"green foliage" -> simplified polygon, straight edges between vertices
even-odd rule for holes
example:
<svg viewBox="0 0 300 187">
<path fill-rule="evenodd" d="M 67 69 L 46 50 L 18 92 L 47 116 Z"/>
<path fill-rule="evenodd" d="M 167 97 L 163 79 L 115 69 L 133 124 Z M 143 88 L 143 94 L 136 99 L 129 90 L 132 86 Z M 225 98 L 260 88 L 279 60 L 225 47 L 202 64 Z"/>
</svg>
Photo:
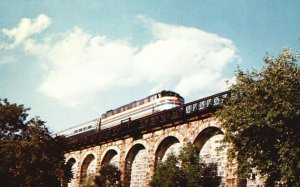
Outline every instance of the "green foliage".
<svg viewBox="0 0 300 187">
<path fill-rule="evenodd" d="M 221 177 L 217 175 L 217 165 L 216 163 L 212 163 L 204 164 L 202 162 L 202 177 L 203 175 L 202 182 L 202 186 L 205 187 L 209 186 L 210 187 L 215 187 L 220 186 L 221 181 Z"/>
<path fill-rule="evenodd" d="M 20 132 L 26 128 L 26 120 L 28 116 L 27 112 L 30 108 L 24 108 L 24 106 L 23 105 L 11 104 L 5 99 L 1 100 L 0 98 L 0 115 L 1 113 L 0 122 L 0 140 L 1 140 L 8 137 L 18 139 L 16 138 L 21 138 L 20 133 Z"/>
<path fill-rule="evenodd" d="M 169 155 L 165 162 L 163 162 L 159 164 L 155 174 L 154 175 L 151 182 L 151 186 L 156 187 L 171 187 L 186 186 L 186 181 L 185 176 L 183 172 L 180 168 L 179 165 L 178 159 L 173 153 Z"/>
<path fill-rule="evenodd" d="M 96 185 L 100 187 L 120 187 L 122 186 L 121 177 L 121 172 L 118 167 L 109 163 L 110 164 L 106 164 L 101 167 L 100 174 L 99 176 L 96 176 L 95 181 Z"/>
<path fill-rule="evenodd" d="M 215 115 L 222 121 L 223 128 L 226 129 L 224 141 L 233 146 L 228 149 L 231 160 L 236 157 L 239 165 L 238 173 L 242 177 L 248 177 L 254 167 L 262 176 L 266 177 L 266 184 L 274 184 L 274 181 L 282 180 L 292 184 L 300 180 L 299 175 L 299 168 L 296 167 L 300 157 L 300 91 L 300 68 L 297 64 L 297 56 L 292 54 L 290 49 L 284 49 L 282 53 L 275 59 L 268 57 L 264 59 L 266 66 L 259 73 L 255 70 L 249 72 L 245 72 L 240 69 L 237 70 L 236 76 L 236 83 L 230 88 L 232 96 Z"/>
<path fill-rule="evenodd" d="M 217 175 L 217 168 L 216 164 L 206 164 L 200 161 L 199 156 L 199 152 L 192 144 L 188 144 L 182 148 L 178 157 L 173 154 L 168 155 L 166 161 L 159 164 L 151 182 L 151 186 L 156 187 L 190 187 L 219 186 L 221 182 L 221 177 Z"/>
<path fill-rule="evenodd" d="M 11 104 L 6 100 L 0 100 L 0 129 L 1 127 L 0 136 L 0 177 L 1 185 L 6 186 L 59 186 L 62 178 L 69 180 L 71 177 L 71 172 L 64 163 L 64 158 L 63 151 L 65 143 L 65 139 L 61 137 L 52 138 L 48 130 L 45 126 L 43 121 L 38 118 L 27 120 L 28 115 L 26 111 L 30 110 L 26 108 L 23 105 Z"/>
<path fill-rule="evenodd" d="M 181 163 L 181 169 L 185 175 L 186 181 L 186 186 L 194 187 L 198 186 L 202 186 L 201 184 L 202 182 L 203 172 L 202 172 L 204 164 L 200 162 L 199 155 L 198 157 L 199 151 L 196 150 L 192 144 L 187 144 L 187 146 L 183 147 L 179 155 L 179 159 Z"/>
</svg>

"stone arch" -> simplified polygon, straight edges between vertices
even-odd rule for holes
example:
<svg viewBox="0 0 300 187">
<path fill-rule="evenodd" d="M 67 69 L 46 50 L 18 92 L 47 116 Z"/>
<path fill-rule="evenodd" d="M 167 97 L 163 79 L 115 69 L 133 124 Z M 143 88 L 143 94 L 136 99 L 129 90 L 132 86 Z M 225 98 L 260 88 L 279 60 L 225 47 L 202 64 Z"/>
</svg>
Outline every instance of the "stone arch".
<svg viewBox="0 0 300 187">
<path fill-rule="evenodd" d="M 180 143 L 182 143 L 187 140 L 187 136 L 186 138 L 182 133 L 179 132 L 181 131 L 175 130 L 177 131 L 173 131 L 166 133 L 162 134 L 156 142 L 155 147 L 156 150 L 161 143 L 163 141 L 168 137 L 172 136 L 179 140 Z"/>
<path fill-rule="evenodd" d="M 200 151 L 204 145 L 207 141 L 208 140 L 212 137 L 216 135 L 223 134 L 224 134 L 222 130 L 219 128 L 215 126 L 209 126 L 211 127 L 207 127 L 200 132 L 197 136 L 193 142 L 193 143 L 198 150 Z"/>
<path fill-rule="evenodd" d="M 195 139 L 193 144 L 194 144 L 196 148 L 198 148 L 199 152 L 199 156 L 203 162 L 211 164 L 212 163 L 216 165 L 216 167 L 218 175 L 222 177 L 222 181 L 221 186 L 225 186 L 226 170 L 226 164 L 227 158 L 226 153 L 226 149 L 217 150 L 218 147 L 221 146 L 221 142 L 219 142 L 223 139 L 224 135 L 223 131 L 218 127 L 214 126 L 210 126 L 202 130 Z"/>
<path fill-rule="evenodd" d="M 129 150 L 126 155 L 125 160 L 125 171 L 124 180 L 125 186 L 130 186 L 132 187 L 137 186 L 135 187 L 142 186 L 148 186 L 146 185 L 147 175 L 147 169 L 148 165 L 147 152 L 146 147 L 141 143 L 135 143 Z"/>
<path fill-rule="evenodd" d="M 103 166 L 105 164 L 111 163 L 118 167 L 120 167 L 120 152 L 118 148 L 112 147 L 107 148 L 105 151 L 104 151 L 102 155 L 103 155 L 101 159 L 101 166 Z"/>
<path fill-rule="evenodd" d="M 181 143 L 176 137 L 172 136 L 167 136 L 169 137 L 166 137 L 162 140 L 161 140 L 156 148 L 155 153 L 155 161 L 154 165 L 155 169 L 158 163 L 165 160 L 168 154 L 172 151 L 174 151 L 176 155 L 177 154 Z M 176 150 L 171 150 L 174 149 Z"/>
<path fill-rule="evenodd" d="M 77 163 L 79 161 L 78 156 L 77 154 L 67 154 L 69 155 L 65 157 L 66 162 L 67 164 L 67 160 L 68 161 L 73 158 L 74 158 Z"/>
<path fill-rule="evenodd" d="M 87 153 L 83 160 L 81 165 L 80 176 L 80 184 L 92 183 L 92 181 L 92 180 L 96 173 L 96 156 L 94 154 L 90 153 L 88 155 Z M 89 181 L 90 179 L 91 181 Z"/>
<path fill-rule="evenodd" d="M 148 144 L 146 140 L 140 139 L 135 141 L 134 141 L 132 146 L 127 147 L 125 153 L 125 157 L 126 159 L 129 154 L 129 152 L 131 152 L 133 147 L 139 144 L 141 144 L 147 151 L 148 149 Z"/>
</svg>

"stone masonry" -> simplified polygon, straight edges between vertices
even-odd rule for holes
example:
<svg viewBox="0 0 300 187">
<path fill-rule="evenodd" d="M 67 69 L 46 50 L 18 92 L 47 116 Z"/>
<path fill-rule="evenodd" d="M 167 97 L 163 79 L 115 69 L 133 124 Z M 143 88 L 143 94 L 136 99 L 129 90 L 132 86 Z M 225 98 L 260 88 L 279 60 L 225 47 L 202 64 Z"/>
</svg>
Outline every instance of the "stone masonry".
<svg viewBox="0 0 300 187">
<path fill-rule="evenodd" d="M 73 164 L 72 170 L 74 175 L 74 179 L 67 186 L 78 187 L 85 183 L 91 182 L 92 177 L 97 175 L 102 165 L 106 163 L 113 163 L 121 169 L 122 173 L 122 179 L 127 186 L 136 187 L 144 187 L 148 186 L 154 173 L 157 163 L 164 160 L 167 154 L 172 151 L 176 153 L 186 143 L 191 142 L 200 149 L 199 157 L 205 162 L 209 163 L 213 162 L 217 164 L 218 168 L 218 175 L 222 177 L 222 182 L 221 186 L 237 186 L 235 173 L 236 168 L 234 163 L 230 165 L 227 161 L 226 150 L 218 151 L 216 149 L 220 144 L 219 140 L 223 138 L 223 131 L 220 127 L 218 120 L 213 117 L 209 117 L 202 119 L 198 119 L 195 121 L 180 124 L 176 126 L 166 125 L 167 127 L 143 134 L 141 138 L 135 138 L 131 137 L 107 143 L 97 145 L 92 147 L 65 153 L 66 162 Z"/>
</svg>

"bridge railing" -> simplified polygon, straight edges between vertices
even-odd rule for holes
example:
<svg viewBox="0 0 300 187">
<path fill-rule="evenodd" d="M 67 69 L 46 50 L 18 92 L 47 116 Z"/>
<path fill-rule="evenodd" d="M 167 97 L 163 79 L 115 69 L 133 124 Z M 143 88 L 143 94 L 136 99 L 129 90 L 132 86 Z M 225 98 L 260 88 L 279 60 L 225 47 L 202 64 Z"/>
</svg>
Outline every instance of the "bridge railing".
<svg viewBox="0 0 300 187">
<path fill-rule="evenodd" d="M 74 137 L 68 137 L 69 143 L 68 150 L 75 150 L 89 146 L 93 146 L 99 144 L 120 139 L 131 136 L 134 137 L 138 137 L 144 133 L 147 132 L 153 131 L 158 128 L 162 128 L 166 125 L 174 125 L 174 123 L 187 122 L 194 117 L 200 116 L 204 114 L 208 114 L 213 112 L 219 107 L 223 104 L 226 99 L 230 97 L 230 91 L 226 91 L 217 94 L 194 101 L 172 109 L 159 112 L 152 115 L 137 119 L 138 120 L 128 121 L 124 122 L 117 126 L 112 127 L 107 129 L 92 132 L 88 134 L 84 134 Z"/>
</svg>

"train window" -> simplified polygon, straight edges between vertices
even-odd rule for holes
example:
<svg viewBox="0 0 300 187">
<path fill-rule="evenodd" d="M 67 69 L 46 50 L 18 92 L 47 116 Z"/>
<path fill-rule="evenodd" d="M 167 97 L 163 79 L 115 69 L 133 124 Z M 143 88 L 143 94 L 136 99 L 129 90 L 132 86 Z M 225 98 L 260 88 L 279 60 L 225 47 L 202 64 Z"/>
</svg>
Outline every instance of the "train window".
<svg viewBox="0 0 300 187">
<path fill-rule="evenodd" d="M 88 127 L 84 127 L 83 130 L 86 130 L 87 128 Z"/>
<path fill-rule="evenodd" d="M 91 125 L 87 127 L 90 128 L 88 129 L 92 128 L 92 125 Z"/>
<path fill-rule="evenodd" d="M 83 129 L 79 129 L 79 132 L 83 131 L 81 130 Z"/>
<path fill-rule="evenodd" d="M 78 131 L 79 130 L 75 130 L 74 133 L 77 133 Z"/>
</svg>

